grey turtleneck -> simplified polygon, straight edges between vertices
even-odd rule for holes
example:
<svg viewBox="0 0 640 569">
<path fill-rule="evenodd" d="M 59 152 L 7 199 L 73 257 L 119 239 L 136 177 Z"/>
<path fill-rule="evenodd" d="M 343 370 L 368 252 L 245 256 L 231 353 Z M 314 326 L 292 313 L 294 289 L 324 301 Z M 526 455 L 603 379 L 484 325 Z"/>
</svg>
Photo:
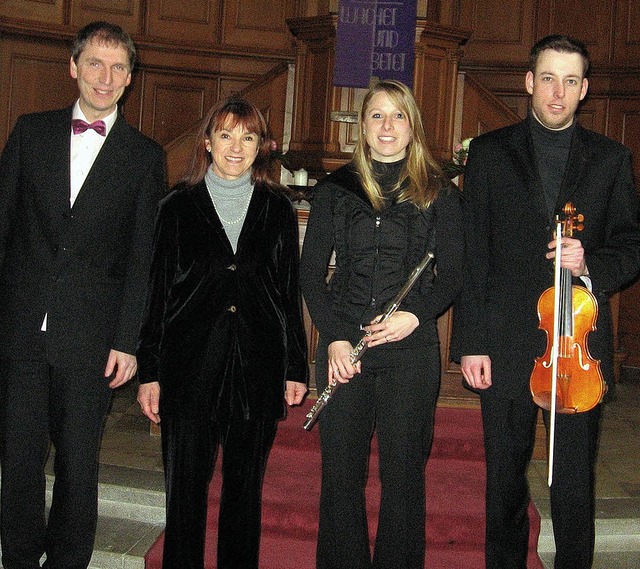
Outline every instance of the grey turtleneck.
<svg viewBox="0 0 640 569">
<path fill-rule="evenodd" d="M 214 173 L 210 167 L 205 175 L 205 182 L 214 206 L 235 254 L 238 241 L 246 215 L 253 191 L 254 185 L 251 180 L 251 169 L 242 176 L 233 180 L 224 179 Z"/>
</svg>

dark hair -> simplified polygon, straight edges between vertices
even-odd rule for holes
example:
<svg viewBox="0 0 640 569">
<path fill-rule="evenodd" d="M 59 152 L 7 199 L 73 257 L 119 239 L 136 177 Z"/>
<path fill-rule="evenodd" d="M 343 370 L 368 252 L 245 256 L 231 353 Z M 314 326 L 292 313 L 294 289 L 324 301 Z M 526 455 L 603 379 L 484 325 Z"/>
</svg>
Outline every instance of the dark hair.
<svg viewBox="0 0 640 569">
<path fill-rule="evenodd" d="M 129 34 L 119 26 L 103 21 L 97 21 L 89 24 L 79 30 L 74 41 L 72 52 L 73 61 L 77 64 L 80 55 L 84 49 L 87 43 L 96 38 L 101 43 L 109 45 L 121 45 L 127 50 L 129 62 L 130 71 L 132 71 L 136 60 L 136 48 Z"/>
<path fill-rule="evenodd" d="M 538 58 L 541 52 L 551 49 L 558 52 L 567 53 L 577 53 L 582 57 L 583 63 L 583 77 L 587 76 L 590 65 L 590 56 L 585 44 L 578 40 L 565 35 L 556 34 L 544 37 L 537 42 L 532 48 L 530 52 L 529 63 L 529 70 L 535 74 Z"/>
<path fill-rule="evenodd" d="M 253 133 L 259 136 L 258 153 L 252 166 L 252 182 L 266 184 L 271 187 L 279 187 L 279 185 L 270 178 L 271 160 L 271 139 L 265 119 L 258 109 L 246 100 L 235 96 L 221 100 L 209 110 L 198 126 L 195 145 L 192 154 L 189 172 L 184 177 L 182 181 L 192 186 L 203 180 L 207 171 L 212 163 L 212 158 L 206 147 L 206 140 L 210 140 L 212 133 L 227 128 L 234 129 L 238 124 L 248 132 Z"/>
</svg>

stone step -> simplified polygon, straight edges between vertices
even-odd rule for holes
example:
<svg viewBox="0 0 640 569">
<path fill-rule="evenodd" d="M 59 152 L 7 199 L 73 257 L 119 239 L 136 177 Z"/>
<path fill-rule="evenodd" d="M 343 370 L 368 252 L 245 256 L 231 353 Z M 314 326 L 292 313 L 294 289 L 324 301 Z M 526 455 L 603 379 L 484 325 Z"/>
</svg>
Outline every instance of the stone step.
<svg viewBox="0 0 640 569">
<path fill-rule="evenodd" d="M 164 482 L 162 473 L 102 465 L 100 471 L 98 514 L 99 516 L 94 550 L 89 569 L 144 569 L 144 557 L 146 553 L 164 529 L 165 510 Z M 46 475 L 46 494 L 47 506 L 51 501 L 54 477 L 50 474 Z"/>
<path fill-rule="evenodd" d="M 635 569 L 640 567 L 640 516 L 640 498 L 636 497 L 596 498 L 596 535 L 594 559 L 592 569 Z M 538 552 L 545 568 L 552 569 L 555 549 L 549 503 L 549 499 L 537 499 L 536 504 L 541 516 L 541 527 L 538 545 Z"/>
<path fill-rule="evenodd" d="M 640 519 L 621 518 L 619 519 L 596 519 L 596 537 L 595 550 L 602 553 L 609 552 L 633 552 L 640 553 Z M 538 552 L 543 553 L 556 551 L 553 537 L 552 524 L 550 519 L 543 519 L 541 522 L 541 530 L 538 545 Z"/>
<path fill-rule="evenodd" d="M 89 569 L 144 569 L 144 557 L 146 553 L 164 529 L 165 511 L 164 479 L 162 472 L 153 472 L 107 465 L 101 465 L 99 491 L 99 517 L 94 551 Z"/>
</svg>

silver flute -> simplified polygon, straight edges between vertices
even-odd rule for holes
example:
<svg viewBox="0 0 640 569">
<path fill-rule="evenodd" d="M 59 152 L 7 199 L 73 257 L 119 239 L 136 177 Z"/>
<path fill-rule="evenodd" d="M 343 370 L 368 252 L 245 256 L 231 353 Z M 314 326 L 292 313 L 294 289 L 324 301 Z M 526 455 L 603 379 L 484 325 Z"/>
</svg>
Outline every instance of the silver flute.
<svg viewBox="0 0 640 569">
<path fill-rule="evenodd" d="M 427 251 L 422 259 L 414 268 L 398 293 L 387 306 L 384 312 L 374 323 L 380 323 L 385 321 L 393 314 L 397 311 L 401 303 L 414 285 L 422 273 L 435 257 L 433 251 Z M 306 420 L 303 426 L 305 430 L 310 431 L 313 427 L 318 419 L 319 415 L 341 384 L 333 377 L 306 416 Z M 368 348 L 368 344 L 365 340 L 371 333 L 367 332 L 349 354 L 350 360 L 352 364 L 356 364 L 362 357 Z"/>
</svg>

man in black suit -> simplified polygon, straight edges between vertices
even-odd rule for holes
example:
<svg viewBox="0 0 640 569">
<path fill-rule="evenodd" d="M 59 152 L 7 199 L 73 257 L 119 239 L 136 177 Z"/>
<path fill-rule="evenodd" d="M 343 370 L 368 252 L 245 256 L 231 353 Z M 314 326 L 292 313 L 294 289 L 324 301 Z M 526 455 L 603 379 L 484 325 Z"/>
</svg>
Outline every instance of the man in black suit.
<svg viewBox="0 0 640 569">
<path fill-rule="evenodd" d="M 468 262 L 467 285 L 455 307 L 451 358 L 461 362 L 463 376 L 471 388 L 480 392 L 487 466 L 486 567 L 490 569 L 525 568 L 529 530 L 527 512 L 530 497 L 526 474 L 533 447 L 537 411 L 528 386 L 535 358 L 545 354 L 546 336 L 538 327 L 537 299 L 554 281 L 554 217 L 570 201 L 584 217 L 584 231 L 562 238 L 561 267 L 570 270 L 574 283 L 590 288 L 599 304 L 597 331 L 588 334 L 588 346 L 594 358 L 601 360 L 602 371 L 611 391 L 613 376 L 612 322 L 608 296 L 633 279 L 640 269 L 640 232 L 638 222 L 638 200 L 633 180 L 630 152 L 622 145 L 581 127 L 574 115 L 587 90 L 588 53 L 581 43 L 565 36 L 547 36 L 533 47 L 525 85 L 532 99 L 529 117 L 520 123 L 476 138 L 471 143 L 464 183 Z M 601 404 L 579 414 L 557 414 L 555 429 L 555 465 L 550 495 L 556 548 L 555 569 L 590 569 L 594 547 L 594 471 Z"/>
<path fill-rule="evenodd" d="M 86 569 L 91 558 L 97 520 L 97 477 L 100 440 L 113 389 L 126 383 L 136 373 L 135 349 L 146 289 L 156 205 L 165 187 L 162 147 L 128 125 L 116 106 L 129 83 L 136 52 L 130 37 L 118 26 L 96 21 L 77 33 L 69 71 L 78 84 L 80 97 L 73 107 L 19 117 L 0 158 L 0 379 L 1 397 L 0 458 L 2 470 L 1 523 L 2 559 L 5 569 L 32 569 L 40 567 L 41 556 L 46 553 L 45 567 L 52 569 Z M 55 448 L 55 483 L 50 514 L 45 521 L 45 467 L 50 441 Z"/>
</svg>

